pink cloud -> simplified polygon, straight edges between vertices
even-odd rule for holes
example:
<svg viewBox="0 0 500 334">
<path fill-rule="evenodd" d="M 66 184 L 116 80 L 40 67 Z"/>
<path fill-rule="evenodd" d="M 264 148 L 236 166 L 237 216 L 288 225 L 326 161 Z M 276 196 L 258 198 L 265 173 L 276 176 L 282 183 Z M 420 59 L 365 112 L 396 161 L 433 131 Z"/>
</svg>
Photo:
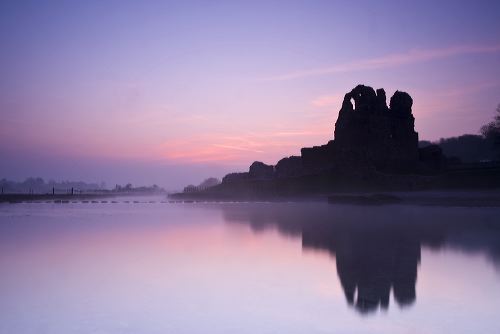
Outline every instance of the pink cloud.
<svg viewBox="0 0 500 334">
<path fill-rule="evenodd" d="M 336 94 L 332 95 L 326 95 L 320 96 L 316 98 L 312 101 L 311 102 L 312 105 L 318 107 L 327 107 L 336 106 L 340 107 L 342 102 L 343 98 L 340 94 Z"/>
<path fill-rule="evenodd" d="M 304 146 L 304 141 L 320 144 L 325 143 L 322 137 L 323 131 L 311 129 L 299 131 L 280 131 L 264 133 L 247 133 L 239 135 L 230 136 L 224 135 L 212 135 L 196 138 L 198 139 L 176 139 L 165 142 L 160 148 L 158 154 L 167 160 L 192 163 L 214 162 L 215 161 L 235 164 L 248 163 L 254 160 L 261 160 L 265 162 L 274 164 L 283 157 L 295 154 L 299 154 L 300 148 Z"/>
</svg>

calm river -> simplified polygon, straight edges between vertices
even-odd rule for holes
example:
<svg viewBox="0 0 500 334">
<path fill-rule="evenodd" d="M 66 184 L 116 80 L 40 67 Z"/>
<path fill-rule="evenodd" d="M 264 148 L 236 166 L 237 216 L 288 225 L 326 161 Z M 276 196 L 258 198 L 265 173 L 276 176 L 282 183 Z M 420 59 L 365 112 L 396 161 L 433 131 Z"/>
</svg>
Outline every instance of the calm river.
<svg viewBox="0 0 500 334">
<path fill-rule="evenodd" d="M 421 207 L 417 206 L 371 206 L 331 205 L 324 203 L 166 203 L 164 198 L 139 198 L 140 203 L 118 197 L 115 203 L 38 203 L 0 204 L 0 334 L 24 333 L 111 333 L 415 333 L 500 333 L 500 208 Z"/>
</svg>

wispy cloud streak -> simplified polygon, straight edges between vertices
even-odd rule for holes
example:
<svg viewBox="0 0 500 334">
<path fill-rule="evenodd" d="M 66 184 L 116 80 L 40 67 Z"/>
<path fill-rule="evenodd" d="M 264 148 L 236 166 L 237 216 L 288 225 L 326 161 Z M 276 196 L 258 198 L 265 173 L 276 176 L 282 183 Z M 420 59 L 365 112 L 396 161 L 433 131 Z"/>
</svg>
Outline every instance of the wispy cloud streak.
<svg viewBox="0 0 500 334">
<path fill-rule="evenodd" d="M 314 129 L 304 129 L 306 130 L 288 131 L 280 131 L 257 133 L 249 132 L 242 134 L 229 136 L 215 134 L 193 139 L 185 139 L 169 140 L 162 145 L 159 151 L 159 155 L 170 160 L 194 163 L 204 162 L 247 163 L 251 160 L 255 159 L 259 159 L 274 163 L 277 158 L 282 157 L 297 151 L 303 144 L 304 139 L 310 139 L 317 142 L 316 138 L 321 135 L 321 131 Z"/>
<path fill-rule="evenodd" d="M 433 60 L 468 54 L 493 53 L 500 51 L 500 44 L 486 46 L 474 45 L 466 45 L 435 49 L 413 49 L 403 53 L 398 53 L 370 59 L 359 60 L 342 64 L 313 69 L 296 71 L 280 75 L 263 78 L 262 81 L 282 81 L 314 76 L 318 76 L 339 73 L 366 70 L 380 69 Z"/>
<path fill-rule="evenodd" d="M 341 94 L 336 94 L 332 95 L 324 95 L 316 98 L 312 101 L 311 102 L 312 105 L 316 107 L 328 107 L 340 105 L 342 103 L 343 97 Z"/>
</svg>

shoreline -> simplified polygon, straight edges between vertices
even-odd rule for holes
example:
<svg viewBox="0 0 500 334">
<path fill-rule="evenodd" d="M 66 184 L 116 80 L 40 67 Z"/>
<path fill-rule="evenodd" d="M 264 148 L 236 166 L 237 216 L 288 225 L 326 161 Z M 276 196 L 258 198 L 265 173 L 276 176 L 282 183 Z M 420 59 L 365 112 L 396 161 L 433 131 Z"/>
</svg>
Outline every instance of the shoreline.
<svg viewBox="0 0 500 334">
<path fill-rule="evenodd" d="M 144 196 L 152 196 L 157 195 L 166 196 L 166 194 L 140 193 L 98 193 L 94 194 L 0 194 L 0 203 L 18 203 L 38 201 L 61 201 L 84 200 L 101 199 L 106 198 L 121 197 Z"/>
<path fill-rule="evenodd" d="M 500 207 L 500 189 L 493 190 L 484 190 L 466 191 L 462 190 L 424 191 L 403 192 L 399 191 L 387 192 L 341 192 L 320 194 L 299 196 L 274 196 L 270 195 L 260 196 L 241 194 L 234 196 L 218 193 L 183 193 L 171 194 L 167 197 L 173 202 L 231 202 L 326 202 L 333 205 L 358 205 L 362 206 L 383 205 L 405 205 L 438 206 L 477 207 Z"/>
<path fill-rule="evenodd" d="M 258 196 L 246 194 L 232 195 L 217 193 L 178 193 L 169 195 L 144 193 L 138 194 L 104 194 L 61 194 L 57 195 L 47 194 L 0 194 L 0 204 L 8 203 L 12 204 L 23 203 L 47 203 L 69 203 L 77 201 L 89 201 L 89 202 L 117 197 L 165 196 L 165 203 L 243 203 L 254 202 L 281 203 L 285 202 L 296 203 L 305 202 L 328 203 L 332 205 L 347 205 L 370 206 L 393 205 L 439 206 L 450 207 L 500 207 L 500 189 L 498 190 L 482 190 L 468 191 L 460 190 L 397 192 L 339 192 L 296 196 L 270 195 Z"/>
</svg>

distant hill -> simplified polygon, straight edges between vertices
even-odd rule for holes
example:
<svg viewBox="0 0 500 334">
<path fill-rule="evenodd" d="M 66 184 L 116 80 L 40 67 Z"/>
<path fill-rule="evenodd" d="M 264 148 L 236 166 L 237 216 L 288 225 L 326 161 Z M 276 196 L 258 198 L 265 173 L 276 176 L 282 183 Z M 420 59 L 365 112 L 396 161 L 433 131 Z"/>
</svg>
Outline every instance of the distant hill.
<svg viewBox="0 0 500 334">
<path fill-rule="evenodd" d="M 426 147 L 435 144 L 440 146 L 445 156 L 450 157 L 458 157 L 462 162 L 467 163 L 496 160 L 497 156 L 497 151 L 496 151 L 492 140 L 481 135 L 466 134 L 457 137 L 443 138 L 436 142 L 424 141 L 419 141 L 419 147 Z"/>
</svg>

